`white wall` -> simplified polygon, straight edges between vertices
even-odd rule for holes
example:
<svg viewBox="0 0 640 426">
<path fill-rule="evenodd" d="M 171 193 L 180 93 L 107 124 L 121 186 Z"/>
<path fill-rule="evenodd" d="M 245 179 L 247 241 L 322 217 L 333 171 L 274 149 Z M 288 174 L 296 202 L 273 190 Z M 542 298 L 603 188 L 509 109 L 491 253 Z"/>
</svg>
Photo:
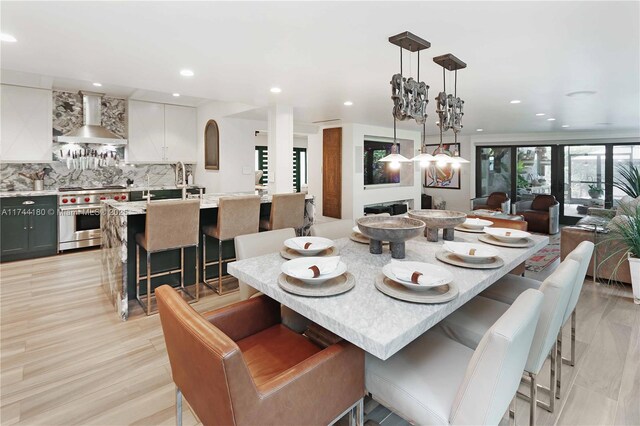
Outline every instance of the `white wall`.
<svg viewBox="0 0 640 426">
<path fill-rule="evenodd" d="M 370 137 L 393 138 L 393 129 L 391 128 L 351 123 L 342 125 L 342 218 L 356 218 L 364 215 L 364 205 L 391 202 L 401 200 L 413 200 L 414 208 L 420 208 L 421 187 L 420 168 L 413 163 L 403 163 L 400 172 L 402 182 L 399 186 L 371 187 L 364 187 L 363 159 L 364 140 Z M 400 153 L 409 159 L 415 156 L 420 147 L 420 131 L 397 130 L 397 138 L 400 143 Z"/>
<path fill-rule="evenodd" d="M 207 192 L 212 193 L 220 192 L 253 191 L 255 179 L 254 169 L 255 131 L 261 127 L 261 122 L 250 120 L 225 118 L 229 115 L 254 108 L 253 106 L 236 103 L 217 102 L 213 101 L 197 107 L 198 139 L 198 162 L 196 166 L 194 175 L 195 183 L 205 186 Z M 215 119 L 219 127 L 220 137 L 220 170 L 204 170 L 204 129 L 209 119 Z"/>
<path fill-rule="evenodd" d="M 308 148 L 308 138 L 305 136 L 298 136 L 294 135 L 293 142 L 293 146 L 297 148 Z M 255 146 L 267 146 L 268 140 L 268 132 L 261 131 L 255 138 Z"/>
</svg>

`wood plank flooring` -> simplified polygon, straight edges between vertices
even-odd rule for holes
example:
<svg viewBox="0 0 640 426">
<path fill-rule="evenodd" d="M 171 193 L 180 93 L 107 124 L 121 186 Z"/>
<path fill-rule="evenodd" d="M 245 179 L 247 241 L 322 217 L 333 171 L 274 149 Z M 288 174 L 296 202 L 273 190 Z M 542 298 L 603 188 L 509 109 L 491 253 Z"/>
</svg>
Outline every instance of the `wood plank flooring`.
<svg viewBox="0 0 640 426">
<path fill-rule="evenodd" d="M 158 316 L 144 317 L 137 308 L 128 322 L 121 322 L 100 286 L 100 251 L 85 251 L 76 253 L 0 265 L 0 424 L 5 425 L 63 425 L 86 424 L 109 425 L 139 425 L 174 424 L 174 389 Z M 554 414 L 539 409 L 539 424 L 585 425 L 590 424 L 640 425 L 640 307 L 632 305 L 630 287 L 607 286 L 587 280 L 578 306 L 577 345 L 577 367 L 563 366 L 563 396 Z M 368 424 L 388 426 L 406 423 L 400 417 L 372 401 L 367 401 Z M 209 295 L 193 306 L 203 312 L 238 300 L 238 293 L 223 296 Z M 518 423 L 527 424 L 527 404 L 518 401 Z M 185 425 L 199 424 L 185 404 L 183 421 Z M 564 333 L 564 343 L 569 341 L 569 328 Z"/>
</svg>

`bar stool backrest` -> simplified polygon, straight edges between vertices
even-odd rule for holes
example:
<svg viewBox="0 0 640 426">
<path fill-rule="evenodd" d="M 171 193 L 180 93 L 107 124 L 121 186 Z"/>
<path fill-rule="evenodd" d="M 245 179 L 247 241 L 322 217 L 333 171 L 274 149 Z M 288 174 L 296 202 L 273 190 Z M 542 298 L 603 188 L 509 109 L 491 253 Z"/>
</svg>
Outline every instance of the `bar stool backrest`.
<svg viewBox="0 0 640 426">
<path fill-rule="evenodd" d="M 540 315 L 543 297 L 541 291 L 530 289 L 522 293 L 485 334 L 478 345 L 467 367 L 464 379 L 459 387 L 450 411 L 449 424 L 498 424 L 515 394 L 518 387 Z"/>
<path fill-rule="evenodd" d="M 351 219 L 342 219 L 344 220 L 339 220 L 315 224 L 311 226 L 310 231 L 311 235 L 321 237 L 332 239 L 332 240 L 349 237 L 353 231 L 354 224 Z"/>
<path fill-rule="evenodd" d="M 240 235 L 257 233 L 259 225 L 260 205 L 260 196 L 256 195 L 249 195 L 247 196 L 221 197 L 218 202 L 218 207 L 217 226 L 220 240 L 228 240 Z"/>
<path fill-rule="evenodd" d="M 150 252 L 165 250 L 181 247 L 194 246 L 198 244 L 199 238 L 199 223 L 200 201 L 198 198 L 193 200 L 175 200 L 148 202 L 146 209 L 146 220 L 145 227 L 146 249 Z"/>
<path fill-rule="evenodd" d="M 297 229 L 302 227 L 304 223 L 305 198 L 306 194 L 302 193 L 293 193 L 289 194 L 273 194 L 270 216 L 270 230 L 289 228 Z"/>
<path fill-rule="evenodd" d="M 579 263 L 570 259 L 565 259 L 552 274 L 543 281 L 539 289 L 544 295 L 544 300 L 542 306 L 542 311 L 525 368 L 526 371 L 537 374 L 541 371 L 542 367 L 556 340 L 560 329 L 564 322 L 564 316 L 579 269 Z"/>
<path fill-rule="evenodd" d="M 282 229 L 238 236 L 235 239 L 236 258 L 239 260 L 260 256 L 271 253 L 278 252 L 283 246 L 284 241 L 288 239 L 296 236 L 294 228 Z M 252 287 L 241 281 L 239 281 L 240 300 L 245 300 L 259 292 Z"/>
<path fill-rule="evenodd" d="M 566 310 L 564 315 L 563 324 L 567 321 L 576 307 L 591 259 L 594 249 L 594 244 L 590 241 L 582 241 L 575 249 L 569 253 L 565 259 L 571 259 L 576 261 L 580 264 L 576 278 Z"/>
</svg>

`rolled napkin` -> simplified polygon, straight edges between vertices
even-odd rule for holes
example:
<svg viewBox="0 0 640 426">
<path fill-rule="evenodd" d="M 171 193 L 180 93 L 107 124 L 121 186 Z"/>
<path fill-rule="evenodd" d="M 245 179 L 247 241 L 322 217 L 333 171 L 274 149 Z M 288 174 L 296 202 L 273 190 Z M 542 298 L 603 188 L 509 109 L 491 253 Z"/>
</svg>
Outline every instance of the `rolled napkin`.
<svg viewBox="0 0 640 426">
<path fill-rule="evenodd" d="M 398 279 L 420 285 L 428 285 L 429 282 L 422 272 L 412 270 L 401 264 L 403 263 L 393 261 L 391 269 L 393 273 Z"/>
<path fill-rule="evenodd" d="M 297 247 L 297 248 L 306 250 L 310 248 L 313 244 L 314 243 L 299 241 L 294 239 L 294 240 L 291 241 L 292 244 Z"/>
<path fill-rule="evenodd" d="M 316 278 L 321 275 L 325 275 L 330 273 L 336 270 L 340 261 L 340 256 L 335 256 L 333 257 L 328 257 L 323 259 L 319 259 L 313 264 L 306 267 L 301 267 L 295 268 L 290 270 L 290 273 L 296 277 L 301 278 Z"/>
</svg>

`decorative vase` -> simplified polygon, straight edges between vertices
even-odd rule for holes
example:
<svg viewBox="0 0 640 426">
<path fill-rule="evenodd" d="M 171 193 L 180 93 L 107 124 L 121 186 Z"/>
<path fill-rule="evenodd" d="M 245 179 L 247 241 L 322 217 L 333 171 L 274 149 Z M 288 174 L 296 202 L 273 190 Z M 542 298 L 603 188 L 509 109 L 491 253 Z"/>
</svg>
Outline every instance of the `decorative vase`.
<svg viewBox="0 0 640 426">
<path fill-rule="evenodd" d="M 633 295 L 635 304 L 640 304 L 640 258 L 632 256 L 631 254 L 628 254 L 628 258 L 630 269 L 631 278 Z"/>
<path fill-rule="evenodd" d="M 589 196 L 593 199 L 599 199 L 601 195 L 601 191 L 595 190 L 588 190 L 588 192 Z"/>
</svg>

